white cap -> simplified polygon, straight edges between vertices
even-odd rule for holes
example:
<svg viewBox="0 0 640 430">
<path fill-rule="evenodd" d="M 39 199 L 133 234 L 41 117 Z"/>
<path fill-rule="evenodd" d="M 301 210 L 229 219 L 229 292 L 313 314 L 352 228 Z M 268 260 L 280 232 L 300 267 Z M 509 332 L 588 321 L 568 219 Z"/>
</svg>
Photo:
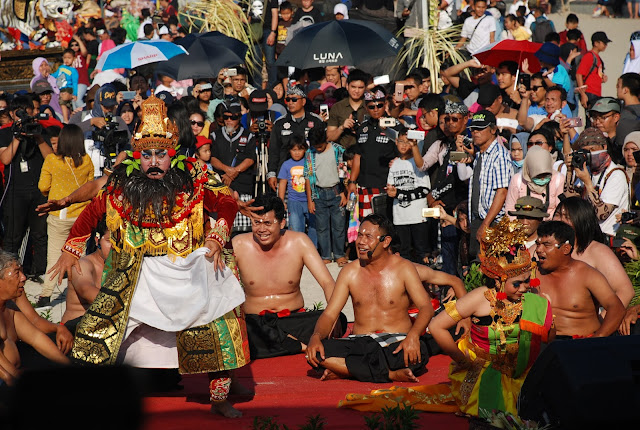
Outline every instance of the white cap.
<svg viewBox="0 0 640 430">
<path fill-rule="evenodd" d="M 161 26 L 158 31 L 158 34 L 161 35 L 169 34 L 169 29 L 165 26 Z"/>
<path fill-rule="evenodd" d="M 343 3 L 339 3 L 334 6 L 334 15 L 338 14 L 338 13 L 343 15 L 344 19 L 349 19 L 347 6 Z"/>
</svg>

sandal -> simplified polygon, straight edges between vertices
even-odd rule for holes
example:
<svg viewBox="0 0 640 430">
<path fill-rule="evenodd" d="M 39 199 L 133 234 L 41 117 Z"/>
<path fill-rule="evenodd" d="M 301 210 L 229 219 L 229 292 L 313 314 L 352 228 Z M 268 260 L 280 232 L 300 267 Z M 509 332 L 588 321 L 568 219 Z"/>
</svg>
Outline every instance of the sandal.
<svg viewBox="0 0 640 430">
<path fill-rule="evenodd" d="M 349 260 L 345 257 L 341 257 L 336 260 L 336 264 L 337 263 L 339 267 L 343 267 L 349 263 Z"/>
<path fill-rule="evenodd" d="M 326 265 L 332 263 L 332 260 L 324 259 L 323 258 L 323 263 Z"/>
</svg>

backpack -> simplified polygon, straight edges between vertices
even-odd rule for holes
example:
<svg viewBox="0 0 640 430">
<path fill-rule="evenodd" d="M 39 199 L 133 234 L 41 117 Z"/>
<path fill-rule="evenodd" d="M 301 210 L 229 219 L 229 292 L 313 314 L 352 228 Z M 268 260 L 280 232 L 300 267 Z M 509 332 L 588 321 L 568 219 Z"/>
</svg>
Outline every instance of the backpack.
<svg viewBox="0 0 640 430">
<path fill-rule="evenodd" d="M 586 53 L 585 54 L 581 54 L 573 60 L 569 73 L 570 76 L 573 81 L 576 82 L 576 73 L 581 61 Z M 587 79 L 593 72 L 597 67 L 597 60 L 596 55 L 592 54 L 592 58 L 593 60 L 588 72 L 583 78 L 583 82 L 587 83 L 586 82 Z M 604 71 L 604 64 L 601 59 L 603 69 Z"/>
<path fill-rule="evenodd" d="M 532 41 L 538 43 L 544 43 L 547 35 L 554 32 L 553 28 L 550 21 L 547 19 L 535 22 L 535 27 L 533 31 L 532 37 Z"/>
</svg>

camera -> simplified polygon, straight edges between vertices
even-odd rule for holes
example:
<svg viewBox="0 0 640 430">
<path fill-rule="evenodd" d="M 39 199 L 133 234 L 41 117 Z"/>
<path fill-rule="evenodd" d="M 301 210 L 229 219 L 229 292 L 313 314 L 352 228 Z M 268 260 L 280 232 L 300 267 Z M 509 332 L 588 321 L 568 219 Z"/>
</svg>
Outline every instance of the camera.
<svg viewBox="0 0 640 430">
<path fill-rule="evenodd" d="M 94 127 L 92 134 L 95 148 L 99 149 L 102 156 L 105 157 L 105 161 L 104 168 L 111 169 L 115 163 L 117 154 L 125 148 L 128 142 L 128 134 L 126 130 L 118 131 L 118 124 L 112 116 L 105 116 L 106 125 L 102 128 Z"/>
<path fill-rule="evenodd" d="M 634 211 L 627 211 L 629 212 L 625 212 L 621 213 L 621 223 L 627 223 L 638 218 L 638 212 Z"/>
<path fill-rule="evenodd" d="M 576 168 L 581 169 L 586 162 L 588 167 L 591 160 L 591 153 L 587 150 L 581 149 L 571 153 L 572 157 L 571 165 Z"/>
<path fill-rule="evenodd" d="M 31 137 L 41 135 L 43 131 L 43 128 L 39 121 L 49 119 L 49 115 L 44 113 L 33 115 L 35 116 L 29 116 L 27 112 L 23 109 L 18 109 L 15 113 L 16 116 L 20 121 L 13 122 L 12 131 L 15 137 Z"/>
<path fill-rule="evenodd" d="M 264 118 L 260 118 L 257 122 L 258 126 L 258 132 L 261 133 L 266 133 L 266 123 Z"/>
</svg>

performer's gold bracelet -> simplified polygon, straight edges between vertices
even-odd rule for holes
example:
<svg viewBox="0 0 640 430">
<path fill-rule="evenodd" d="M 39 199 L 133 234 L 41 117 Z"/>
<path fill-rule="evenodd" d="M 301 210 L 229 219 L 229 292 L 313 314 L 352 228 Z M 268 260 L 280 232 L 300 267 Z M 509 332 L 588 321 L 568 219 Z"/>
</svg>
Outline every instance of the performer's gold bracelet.
<svg viewBox="0 0 640 430">
<path fill-rule="evenodd" d="M 444 304 L 445 312 L 456 322 L 458 322 L 463 319 L 457 310 L 456 305 L 456 301 L 451 301 Z"/>
</svg>

